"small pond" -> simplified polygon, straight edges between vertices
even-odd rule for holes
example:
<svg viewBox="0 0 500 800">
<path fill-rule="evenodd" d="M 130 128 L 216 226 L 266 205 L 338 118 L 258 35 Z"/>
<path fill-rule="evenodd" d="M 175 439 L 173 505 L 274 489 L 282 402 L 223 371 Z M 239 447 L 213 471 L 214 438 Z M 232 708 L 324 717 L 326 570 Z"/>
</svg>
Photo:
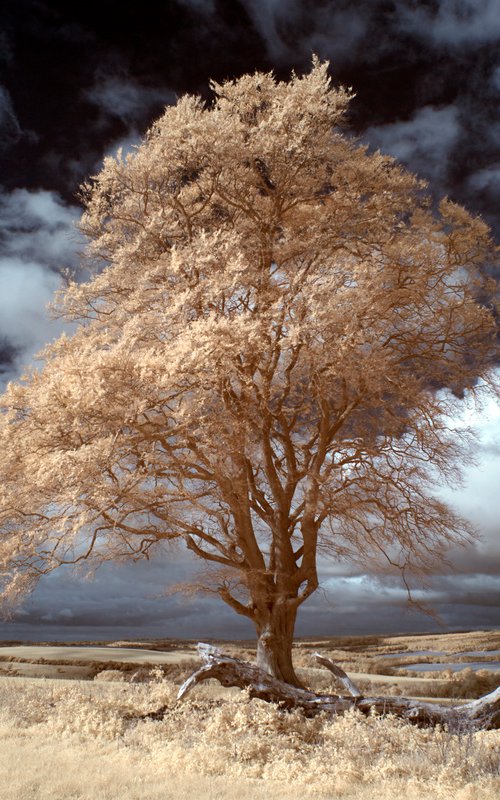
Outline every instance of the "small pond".
<svg viewBox="0 0 500 800">
<path fill-rule="evenodd" d="M 426 655 L 433 656 L 437 656 L 448 655 L 448 653 L 441 651 L 419 650 L 421 651 L 406 651 L 389 653 L 380 655 L 376 655 L 377 658 L 398 658 L 407 656 L 409 657 Z"/>
<path fill-rule="evenodd" d="M 495 672 L 500 671 L 500 661 L 492 661 L 488 662 L 480 661 L 478 662 L 446 663 L 427 663 L 405 664 L 403 669 L 406 669 L 418 672 L 424 672 L 448 670 L 452 670 L 454 672 L 468 668 L 474 670 L 486 669 Z"/>
<path fill-rule="evenodd" d="M 461 656 L 475 656 L 484 657 L 492 655 L 500 655 L 500 650 L 489 650 L 487 651 L 469 651 L 457 653 L 454 655 Z"/>
</svg>

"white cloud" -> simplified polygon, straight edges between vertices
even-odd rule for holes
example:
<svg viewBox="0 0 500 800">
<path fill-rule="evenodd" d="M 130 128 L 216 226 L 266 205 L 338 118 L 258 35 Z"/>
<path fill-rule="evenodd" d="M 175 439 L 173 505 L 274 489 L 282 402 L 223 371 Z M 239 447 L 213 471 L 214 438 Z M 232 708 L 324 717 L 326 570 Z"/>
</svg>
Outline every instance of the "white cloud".
<svg viewBox="0 0 500 800">
<path fill-rule="evenodd" d="M 175 95 L 170 91 L 162 88 L 146 87 L 131 78 L 117 75 L 108 75 L 99 78 L 94 86 L 85 92 L 86 99 L 98 107 L 104 115 L 119 118 L 125 123 L 130 125 L 136 121 L 141 121 L 149 110 L 158 105 L 167 105 L 175 101 Z"/>
<path fill-rule="evenodd" d="M 494 41 L 500 36 L 500 0 L 439 0 L 437 8 L 431 8 L 423 4 L 400 4 L 398 11 L 401 28 L 411 33 L 416 34 L 437 46 L 446 45 L 466 47 Z"/>
<path fill-rule="evenodd" d="M 371 21 L 371 9 L 363 9 L 363 14 L 353 13 L 353 9 L 338 10 L 333 14 L 328 4 L 326 6 L 317 10 L 314 28 L 304 43 L 303 52 L 308 53 L 315 53 L 322 58 L 332 58 L 334 70 L 338 60 L 342 63 L 351 62 L 359 57 L 358 47 L 366 35 Z"/>
<path fill-rule="evenodd" d="M 129 153 L 133 153 L 136 147 L 141 144 L 143 138 L 137 130 L 133 129 L 128 132 L 127 135 L 112 143 L 107 147 L 104 156 L 111 156 L 115 157 L 120 148 L 124 157 Z"/>
<path fill-rule="evenodd" d="M 66 267 L 75 268 L 78 264 L 82 241 L 75 226 L 80 214 L 79 208 L 65 205 L 55 193 L 44 191 L 30 192 L 22 188 L 9 193 L 2 193 L 0 199 L 0 340 L 3 344 L 3 348 L 11 357 L 8 363 L 0 365 L 3 379 L 13 379 L 24 364 L 29 363 L 40 349 L 62 331 L 62 323 L 51 320 L 46 311 L 46 305 L 51 299 L 60 282 L 60 269 Z M 15 353 L 18 359 L 11 359 Z"/>
<path fill-rule="evenodd" d="M 276 61 L 290 60 L 295 62 L 298 57 L 307 58 L 314 52 L 323 57 L 332 59 L 333 65 L 351 63 L 366 59 L 370 61 L 385 52 L 391 52 L 395 42 L 400 41 L 402 36 L 408 36 L 430 48 L 471 48 L 492 42 L 500 37 L 500 0 L 437 0 L 432 4 L 408 0 L 398 0 L 391 9 L 371 0 L 358 0 L 354 3 L 344 0 L 338 0 L 334 3 L 302 3 L 298 0 L 242 0 L 248 14 L 266 46 L 269 55 Z M 203 0 L 181 0 L 187 5 L 200 8 L 204 6 Z"/>
<path fill-rule="evenodd" d="M 269 53 L 272 57 L 278 59 L 282 57 L 289 48 L 283 40 L 279 29 L 280 23 L 284 20 L 290 21 L 294 19 L 297 13 L 298 7 L 297 0 L 288 0 L 284 3 L 279 0 L 244 0 L 244 4 L 251 18 L 256 29 L 260 34 L 265 42 Z"/>
<path fill-rule="evenodd" d="M 465 484 L 463 488 L 449 493 L 449 500 L 457 509 L 474 523 L 482 534 L 482 543 L 477 546 L 476 551 L 479 558 L 485 550 L 491 554 L 495 552 L 500 559 L 500 499 L 498 491 L 498 477 L 500 473 L 500 449 L 498 445 L 500 441 L 500 405 L 493 398 L 486 403 L 482 412 L 471 415 L 470 422 L 477 432 L 479 438 L 478 457 L 478 465 L 465 468 L 464 475 Z"/>
<path fill-rule="evenodd" d="M 49 341 L 62 332 L 61 323 L 50 320 L 45 310 L 59 284 L 59 278 L 55 273 L 49 271 L 39 264 L 10 258 L 0 260 L 0 284 L 2 289 L 0 293 L 0 338 L 12 344 L 18 354 L 18 361 L 16 365 L 6 369 L 5 377 L 10 380 L 20 368 L 31 361 L 36 353 Z"/>
<path fill-rule="evenodd" d="M 332 8 L 332 4 L 313 6 L 305 10 L 303 4 L 297 0 L 243 0 L 245 7 L 256 29 L 266 44 L 269 55 L 275 60 L 296 59 L 297 54 L 310 58 L 313 52 L 324 58 L 332 57 L 334 62 L 351 60 L 359 43 L 366 33 L 373 15 L 373 10 L 367 5 L 362 10 L 350 8 Z"/>
<path fill-rule="evenodd" d="M 492 166 L 478 171 L 472 174 L 468 182 L 468 186 L 475 191 L 484 191 L 493 194 L 500 194 L 500 164 L 493 164 Z"/>
<path fill-rule="evenodd" d="M 17 189 L 12 192 L 0 194 L 0 253 L 3 258 L 13 257 L 21 261 L 36 262 L 42 264 L 55 271 L 63 267 L 74 266 L 82 241 L 75 227 L 81 213 L 77 207 L 65 205 L 56 193 L 42 190 L 30 192 L 24 189 Z"/>
<path fill-rule="evenodd" d="M 457 108 L 452 105 L 441 108 L 426 106 L 418 110 L 409 120 L 396 122 L 384 125 L 368 127 L 363 137 L 366 142 L 405 163 L 412 170 L 424 177 L 432 179 L 436 185 L 445 181 L 447 169 L 461 130 Z"/>
</svg>

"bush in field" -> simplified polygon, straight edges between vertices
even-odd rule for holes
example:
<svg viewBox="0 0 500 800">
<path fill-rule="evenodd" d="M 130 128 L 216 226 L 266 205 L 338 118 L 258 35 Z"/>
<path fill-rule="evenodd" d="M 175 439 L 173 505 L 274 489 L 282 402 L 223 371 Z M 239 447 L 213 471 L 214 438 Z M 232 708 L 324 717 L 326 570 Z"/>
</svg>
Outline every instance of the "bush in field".
<svg viewBox="0 0 500 800">
<path fill-rule="evenodd" d="M 453 734 L 441 729 L 419 729 L 393 718 L 363 717 L 355 711 L 340 719 L 322 716 L 307 720 L 300 712 L 284 713 L 275 706 L 250 698 L 243 692 L 236 696 L 214 697 L 213 687 L 200 687 L 196 700 L 175 705 L 176 685 L 163 681 L 146 685 L 82 683 L 68 690 L 67 686 L 18 679 L 0 682 L 2 752 L 6 754 L 19 739 L 32 742 L 33 760 L 26 764 L 24 772 L 30 776 L 31 785 L 36 787 L 37 745 L 52 743 L 54 760 L 61 747 L 102 751 L 100 769 L 112 771 L 115 755 L 125 749 L 130 766 L 127 778 L 132 785 L 136 770 L 149 770 L 149 778 L 157 774 L 158 790 L 152 797 L 165 797 L 159 790 L 166 777 L 201 775 L 224 779 L 234 792 L 234 781 L 256 780 L 254 798 L 266 796 L 273 800 L 285 796 L 292 785 L 297 796 L 320 798 L 344 797 L 359 800 L 398 800 L 431 795 L 434 800 L 493 800 L 498 797 L 499 775 L 498 732 L 486 732 Z M 137 717 L 163 704 L 169 705 L 163 721 L 141 720 Z M 127 792 L 127 800 L 142 800 L 138 788 Z M 15 800 L 7 782 L 2 789 L 7 800 Z M 42 795 L 25 792 L 16 798 Z M 123 776 L 110 776 L 111 785 Z M 105 796 L 113 800 L 119 795 L 111 792 Z M 51 757 L 45 749 L 44 758 Z"/>
<path fill-rule="evenodd" d="M 138 683 L 145 683 L 160 682 L 166 680 L 176 685 L 184 682 L 199 664 L 193 659 L 187 659 L 177 663 L 158 665 L 154 667 L 146 665 L 121 664 L 121 667 L 114 663 L 112 668 L 107 668 L 102 670 L 95 675 L 94 680 L 102 682 L 116 681 Z"/>
<path fill-rule="evenodd" d="M 483 669 L 475 671 L 470 668 L 467 668 L 458 672 L 452 673 L 451 677 L 446 686 L 448 691 L 444 696 L 470 698 L 478 698 L 496 689 L 500 683 L 500 679 L 498 673 L 488 671 L 487 669 Z"/>
</svg>

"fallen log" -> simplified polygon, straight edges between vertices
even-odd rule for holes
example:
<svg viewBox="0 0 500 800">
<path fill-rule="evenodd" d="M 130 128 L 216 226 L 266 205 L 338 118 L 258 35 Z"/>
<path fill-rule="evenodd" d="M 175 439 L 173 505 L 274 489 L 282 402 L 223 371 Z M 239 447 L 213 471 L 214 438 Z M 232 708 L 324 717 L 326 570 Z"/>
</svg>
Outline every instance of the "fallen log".
<svg viewBox="0 0 500 800">
<path fill-rule="evenodd" d="M 250 697 L 276 703 L 284 710 L 300 709 L 308 718 L 323 713 L 340 716 L 350 709 L 356 708 L 366 716 L 375 713 L 381 715 L 394 715 L 420 727 L 446 726 L 450 731 L 466 731 L 500 729 L 500 688 L 480 698 L 461 705 L 449 706 L 400 697 L 365 697 L 344 671 L 336 664 L 318 653 L 314 654 L 316 660 L 330 671 L 348 692 L 348 696 L 316 693 L 312 691 L 292 686 L 269 675 L 255 665 L 225 654 L 217 648 L 205 643 L 198 643 L 198 652 L 205 663 L 181 685 L 176 700 L 181 701 L 196 685 L 210 679 L 217 679 L 222 686 L 248 689 Z M 141 717 L 151 719 L 162 719 L 167 709 L 165 706 Z"/>
</svg>

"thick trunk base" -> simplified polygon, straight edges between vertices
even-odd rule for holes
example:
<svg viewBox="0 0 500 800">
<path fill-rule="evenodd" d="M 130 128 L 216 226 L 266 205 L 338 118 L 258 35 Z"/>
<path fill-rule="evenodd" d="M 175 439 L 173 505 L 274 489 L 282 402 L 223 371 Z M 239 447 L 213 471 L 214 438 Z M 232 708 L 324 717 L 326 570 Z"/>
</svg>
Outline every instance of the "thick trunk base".
<svg viewBox="0 0 500 800">
<path fill-rule="evenodd" d="M 269 631 L 265 631 L 258 637 L 256 663 L 257 667 L 272 677 L 284 682 L 292 686 L 303 687 L 299 679 L 294 670 L 291 655 L 291 644 L 284 639 L 275 635 Z"/>
<path fill-rule="evenodd" d="M 198 647 L 199 654 L 206 663 L 189 678 L 181 687 L 178 694 L 179 701 L 197 684 L 208 679 L 215 678 L 224 686 L 235 686 L 249 689 L 250 696 L 279 704 L 284 710 L 301 709 L 308 718 L 324 712 L 334 715 L 341 715 L 351 708 L 356 708 L 367 716 L 374 712 L 382 715 L 391 714 L 405 719 L 409 722 L 422 727 L 445 725 L 452 731 L 500 729 L 500 687 L 488 695 L 460 706 L 445 706 L 402 697 L 364 697 L 342 669 L 330 660 L 316 654 L 317 661 L 329 669 L 346 688 L 348 696 L 320 694 L 294 686 L 273 677 L 255 665 L 224 654 L 219 650 L 209 645 L 200 643 Z M 143 717 L 152 719 L 161 719 L 166 711 L 165 706 Z"/>
<path fill-rule="evenodd" d="M 285 604 L 277 605 L 272 610 L 268 620 L 264 623 L 257 626 L 257 657 L 256 661 L 257 667 L 272 677 L 296 687 L 304 688 L 293 668 L 292 656 L 293 638 L 296 616 L 296 609 L 291 609 Z"/>
</svg>

